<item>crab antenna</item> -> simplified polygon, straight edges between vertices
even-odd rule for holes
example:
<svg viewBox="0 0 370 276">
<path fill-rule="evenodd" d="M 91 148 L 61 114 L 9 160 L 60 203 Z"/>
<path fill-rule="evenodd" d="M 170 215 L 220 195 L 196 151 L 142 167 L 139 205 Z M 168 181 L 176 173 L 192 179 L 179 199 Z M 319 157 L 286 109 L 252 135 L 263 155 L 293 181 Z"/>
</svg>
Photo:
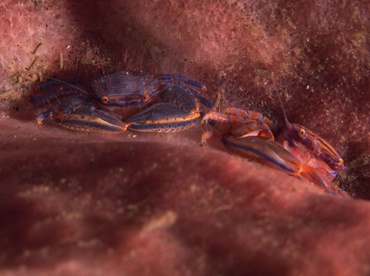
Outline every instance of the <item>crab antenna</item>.
<svg viewBox="0 0 370 276">
<path fill-rule="evenodd" d="M 88 93 L 88 92 L 76 86 L 71 84 L 58 79 L 46 76 L 42 76 L 42 77 L 55 81 L 68 86 L 73 88 L 79 91 L 84 93 Z"/>
<path fill-rule="evenodd" d="M 353 166 L 347 167 L 347 171 L 353 169 L 366 166 L 369 166 L 370 163 L 369 162 L 362 164 Z"/>
<path fill-rule="evenodd" d="M 282 110 L 284 115 L 285 121 L 288 127 L 288 128 L 292 128 L 291 124 L 290 123 L 287 118 L 286 112 L 283 105 L 280 95 L 280 94 L 278 91 L 277 94 Z"/>
</svg>

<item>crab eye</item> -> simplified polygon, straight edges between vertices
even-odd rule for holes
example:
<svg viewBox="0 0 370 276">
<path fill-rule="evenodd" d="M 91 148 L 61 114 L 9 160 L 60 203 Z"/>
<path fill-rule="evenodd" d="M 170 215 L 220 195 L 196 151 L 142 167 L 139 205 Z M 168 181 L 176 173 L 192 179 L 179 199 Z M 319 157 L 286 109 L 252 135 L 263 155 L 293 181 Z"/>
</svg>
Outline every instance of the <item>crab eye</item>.
<svg viewBox="0 0 370 276">
<path fill-rule="evenodd" d="M 101 100 L 103 104 L 107 104 L 109 102 L 109 98 L 107 96 L 103 96 L 102 95 Z"/>
<path fill-rule="evenodd" d="M 151 98 L 147 95 L 145 95 L 142 97 L 142 101 L 145 102 L 149 101 L 150 99 Z"/>
<path fill-rule="evenodd" d="M 337 162 L 338 165 L 343 165 L 344 162 L 343 159 L 339 158 Z"/>
<path fill-rule="evenodd" d="M 306 132 L 303 128 L 300 128 L 298 132 L 300 136 L 304 136 Z"/>
</svg>

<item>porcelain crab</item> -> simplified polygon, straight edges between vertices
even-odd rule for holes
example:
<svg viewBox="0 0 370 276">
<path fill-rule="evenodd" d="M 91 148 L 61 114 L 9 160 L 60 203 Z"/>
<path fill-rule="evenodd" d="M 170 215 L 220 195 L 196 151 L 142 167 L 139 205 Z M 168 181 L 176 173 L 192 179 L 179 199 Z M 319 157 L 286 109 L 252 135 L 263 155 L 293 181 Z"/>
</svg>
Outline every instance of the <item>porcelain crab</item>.
<svg viewBox="0 0 370 276">
<path fill-rule="evenodd" d="M 211 124 L 213 130 L 205 132 L 202 136 L 202 144 L 206 145 L 208 139 L 216 133 L 222 134 L 222 141 L 226 149 L 233 153 L 281 171 L 300 179 L 305 178 L 327 192 L 333 194 L 339 194 L 345 196 L 349 195 L 332 182 L 337 172 L 345 169 L 343 160 L 328 142 L 318 135 L 304 127 L 296 124 L 290 124 L 286 118 L 287 126 L 275 141 L 273 132 L 276 128 L 274 122 L 255 111 L 247 111 L 236 108 L 227 108 L 221 113 L 212 111 L 205 114 L 203 118 L 203 122 Z"/>
<path fill-rule="evenodd" d="M 54 121 L 69 129 L 92 132 L 105 133 L 117 133 L 129 130 L 144 132 L 176 132 L 192 127 L 198 120 L 201 115 L 198 101 L 209 108 L 213 107 L 212 103 L 207 99 L 199 94 L 195 89 L 206 90 L 205 86 L 184 76 L 168 74 L 151 75 L 125 71 L 119 71 L 102 76 L 90 82 L 78 79 L 65 81 L 52 79 L 41 84 L 41 88 L 47 89 L 47 93 L 32 98 L 30 103 L 37 104 L 44 102 L 49 102 L 51 107 L 47 110 L 38 114 L 37 121 L 40 125 L 46 117 L 52 117 Z"/>
</svg>

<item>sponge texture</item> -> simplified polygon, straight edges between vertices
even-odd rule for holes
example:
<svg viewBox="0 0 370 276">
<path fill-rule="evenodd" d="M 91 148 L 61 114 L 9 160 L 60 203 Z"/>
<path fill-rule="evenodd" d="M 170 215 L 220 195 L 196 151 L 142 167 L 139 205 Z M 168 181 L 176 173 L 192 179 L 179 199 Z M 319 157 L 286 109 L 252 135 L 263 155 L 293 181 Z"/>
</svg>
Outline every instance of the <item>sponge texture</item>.
<svg viewBox="0 0 370 276">
<path fill-rule="evenodd" d="M 366 163 L 370 152 L 368 139 L 362 139 L 369 136 L 368 101 L 370 50 L 368 32 L 370 7 L 365 1 L 288 1 L 274 0 L 218 1 L 214 0 L 188 1 L 134 1 L 130 0 L 82 1 L 65 0 L 46 2 L 5 0 L 0 8 L 2 36 L 1 41 L 1 89 L 5 91 L 13 86 L 14 75 L 22 76 L 40 71 L 61 76 L 92 76 L 121 69 L 143 71 L 149 73 L 173 73 L 182 74 L 205 84 L 209 90 L 204 95 L 213 100 L 217 93 L 223 93 L 221 105 L 256 110 L 276 121 L 283 122 L 283 114 L 275 93 L 280 92 L 290 121 L 304 125 L 327 139 L 341 153 L 349 167 Z M 362 173 L 360 177 L 351 174 L 357 170 L 352 170 L 342 174 L 347 189 L 366 185 L 367 179 Z M 26 71 L 36 56 L 40 56 L 32 70 Z M 64 68 L 60 70 L 59 53 L 63 54 Z M 35 54 L 31 53 L 40 42 L 44 43 Z M 18 85 L 15 89 L 26 91 L 24 86 Z M 367 170 L 365 166 L 360 171 Z"/>
</svg>

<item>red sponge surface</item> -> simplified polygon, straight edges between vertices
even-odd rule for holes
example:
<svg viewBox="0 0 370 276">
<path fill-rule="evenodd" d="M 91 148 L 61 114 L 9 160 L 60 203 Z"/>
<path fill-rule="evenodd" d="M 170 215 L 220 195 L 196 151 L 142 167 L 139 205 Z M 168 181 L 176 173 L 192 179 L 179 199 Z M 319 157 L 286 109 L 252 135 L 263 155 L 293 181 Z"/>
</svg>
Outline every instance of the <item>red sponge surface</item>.
<svg viewBox="0 0 370 276">
<path fill-rule="evenodd" d="M 132 1 L 128 0 L 88 1 L 25 1 L 5 0 L 0 6 L 0 219 L 0 272 L 12 275 L 97 275 L 103 273 L 114 275 L 225 275 L 260 274 L 348 275 L 369 273 L 369 203 L 365 200 L 370 198 L 369 141 L 369 39 L 368 32 L 370 8 L 366 1 L 216 1 Z M 335 182 L 357 199 L 346 199 L 327 195 L 312 185 L 226 153 L 220 141 L 215 138 L 207 149 L 198 146 L 202 132 L 207 129 L 199 124 L 186 132 L 165 135 L 125 133 L 117 135 L 95 135 L 68 131 L 47 120 L 40 127 L 35 123 L 36 114 L 44 108 L 29 105 L 28 97 L 42 93 L 35 80 L 46 74 L 62 78 L 90 78 L 117 70 L 135 70 L 152 74 L 171 73 L 184 75 L 206 85 L 205 97 L 214 100 L 217 93 L 222 94 L 221 107 L 230 106 L 258 111 L 284 127 L 284 117 L 277 96 L 280 92 L 289 121 L 303 125 L 322 136 L 336 148 L 350 169 L 339 174 Z"/>
</svg>

